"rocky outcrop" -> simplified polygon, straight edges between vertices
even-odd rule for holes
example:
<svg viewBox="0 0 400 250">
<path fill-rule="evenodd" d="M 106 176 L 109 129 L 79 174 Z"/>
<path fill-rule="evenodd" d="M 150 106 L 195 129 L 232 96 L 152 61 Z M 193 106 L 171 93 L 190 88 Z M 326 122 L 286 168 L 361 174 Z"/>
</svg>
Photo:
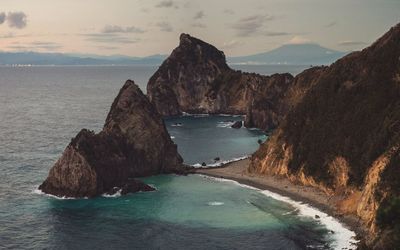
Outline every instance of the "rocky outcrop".
<svg viewBox="0 0 400 250">
<path fill-rule="evenodd" d="M 238 129 L 242 127 L 243 122 L 241 121 L 237 121 L 235 122 L 230 126 L 233 128 Z"/>
<path fill-rule="evenodd" d="M 293 85 L 303 86 L 304 93 L 297 88 L 292 88 L 288 93 L 290 101 L 285 102 L 294 104 L 291 110 L 267 143 L 264 143 L 252 157 L 249 171 L 255 173 L 284 176 L 295 182 L 318 187 L 328 193 L 340 193 L 347 198 L 342 203 L 349 205 L 340 211 L 358 215 L 369 228 L 373 235 L 385 235 L 386 244 L 379 241 L 379 237 L 371 237 L 364 243 L 369 247 L 378 247 L 400 244 L 400 227 L 400 220 L 394 214 L 400 214 L 400 182 L 398 178 L 400 162 L 399 150 L 400 136 L 400 25 L 397 25 L 372 45 L 362 51 L 352 53 L 339 60 L 329 67 L 308 70 L 297 76 L 294 81 Z"/>
<path fill-rule="evenodd" d="M 47 178 L 39 188 L 46 193 L 59 196 L 76 197 L 91 197 L 106 193 L 112 193 L 118 190 L 122 193 L 153 190 L 153 188 L 133 178 L 163 173 L 178 173 L 183 171 L 182 159 L 177 152 L 177 146 L 172 142 L 161 117 L 139 88 L 133 81 L 128 80 L 122 88 L 113 103 L 102 131 L 97 134 L 83 128 L 67 147 L 61 157 L 51 169 Z"/>
<path fill-rule="evenodd" d="M 275 127 L 286 113 L 288 109 L 285 103 L 281 101 L 293 81 L 293 77 L 289 74 L 277 74 L 270 76 L 263 76 L 252 73 L 245 73 L 231 69 L 227 64 L 224 53 L 213 46 L 187 34 L 181 34 L 179 45 L 163 63 L 149 81 L 147 88 L 148 97 L 162 116 L 170 116 L 179 115 L 185 112 L 189 113 L 232 114 L 248 114 L 244 125 L 266 129 L 271 129 Z"/>
</svg>

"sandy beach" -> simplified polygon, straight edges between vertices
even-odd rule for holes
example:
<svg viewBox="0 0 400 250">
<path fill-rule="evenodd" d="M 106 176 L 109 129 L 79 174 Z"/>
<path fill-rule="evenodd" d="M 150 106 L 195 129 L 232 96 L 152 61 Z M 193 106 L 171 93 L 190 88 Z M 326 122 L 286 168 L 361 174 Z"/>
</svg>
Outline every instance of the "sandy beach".
<svg viewBox="0 0 400 250">
<path fill-rule="evenodd" d="M 250 161 L 249 158 L 226 164 L 220 167 L 196 169 L 195 173 L 215 177 L 228 179 L 263 190 L 268 190 L 277 194 L 288 197 L 295 201 L 306 203 L 314 207 L 339 220 L 343 225 L 356 233 L 359 238 L 366 233 L 366 230 L 359 219 L 355 216 L 351 215 L 344 215 L 337 212 L 335 208 L 335 203 L 344 197 L 338 196 L 331 196 L 315 188 L 299 185 L 292 183 L 286 179 L 272 176 L 250 174 L 246 172 L 248 166 Z"/>
</svg>

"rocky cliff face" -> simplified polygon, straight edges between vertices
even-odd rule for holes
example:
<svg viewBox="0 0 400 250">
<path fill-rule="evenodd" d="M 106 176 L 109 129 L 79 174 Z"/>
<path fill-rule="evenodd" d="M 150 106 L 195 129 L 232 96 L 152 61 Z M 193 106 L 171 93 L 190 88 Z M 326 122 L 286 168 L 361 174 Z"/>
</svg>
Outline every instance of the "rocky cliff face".
<svg viewBox="0 0 400 250">
<path fill-rule="evenodd" d="M 329 193 L 342 193 L 346 198 L 342 204 L 338 204 L 338 209 L 343 212 L 357 214 L 366 224 L 372 233 L 385 236 L 385 242 L 380 241 L 378 237 L 374 240 L 367 240 L 366 244 L 375 248 L 392 246 L 389 244 L 400 244 L 400 220 L 394 214 L 400 214 L 399 146 L 400 140 L 400 25 L 397 25 L 376 42 L 362 51 L 353 53 L 339 60 L 328 68 L 313 69 L 296 77 L 295 82 L 300 85 L 305 84 L 305 94 L 288 94 L 295 105 L 268 142 L 263 145 L 253 156 L 249 171 L 264 174 L 281 175 L 301 184 L 316 186 Z M 352 206 L 340 206 L 344 204 L 355 204 Z"/>
<path fill-rule="evenodd" d="M 51 169 L 47 178 L 39 188 L 46 193 L 59 196 L 78 197 L 91 197 L 106 193 L 113 193 L 120 188 L 122 193 L 153 190 L 152 188 L 137 180 L 133 177 L 147 176 L 162 173 L 174 173 L 182 171 L 182 159 L 178 153 L 176 145 L 172 142 L 161 117 L 150 102 L 133 81 L 128 80 L 122 88 L 114 101 L 103 129 L 99 134 L 84 129 L 72 140 L 65 150 L 62 156 Z"/>
<path fill-rule="evenodd" d="M 183 33 L 180 37 L 180 44 L 164 62 L 155 74 L 150 79 L 147 88 L 149 99 L 163 116 L 179 115 L 183 112 L 192 113 L 209 113 L 214 114 L 218 113 L 247 115 L 246 126 L 257 127 L 264 129 L 274 128 L 288 109 L 281 100 L 293 81 L 293 77 L 289 74 L 277 74 L 270 76 L 264 76 L 232 70 L 227 66 L 224 53 L 213 46 L 189 35 Z"/>
</svg>

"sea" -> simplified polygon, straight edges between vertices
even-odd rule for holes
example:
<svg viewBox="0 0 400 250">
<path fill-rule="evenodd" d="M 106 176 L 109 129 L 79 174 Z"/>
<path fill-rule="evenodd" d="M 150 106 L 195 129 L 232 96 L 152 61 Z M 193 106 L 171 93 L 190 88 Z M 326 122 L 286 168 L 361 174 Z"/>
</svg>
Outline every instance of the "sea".
<svg viewBox="0 0 400 250">
<path fill-rule="evenodd" d="M 351 244 L 354 233 L 346 228 L 333 218 L 312 207 L 264 190 L 257 189 L 228 180 L 198 175 L 181 176 L 173 175 L 163 175 L 143 178 L 143 181 L 155 187 L 156 191 L 125 195 L 103 196 L 91 199 L 62 199 L 43 194 L 37 189 L 72 138 L 83 128 L 100 131 L 113 100 L 126 80 L 133 79 L 145 93 L 148 79 L 156 71 L 157 66 L 40 66 L 34 67 L 0 67 L 0 249 L 331 249 L 354 248 Z M 234 121 L 241 120 L 242 116 L 217 115 L 213 116 L 186 114 L 184 116 L 166 119 L 166 126 L 186 163 L 195 166 L 205 164 L 211 167 L 248 156 L 257 150 L 260 141 L 269 139 L 261 130 L 243 128 L 235 129 L 230 127 Z M 264 74 L 289 72 L 296 75 L 308 66 L 277 66 L 235 65 L 237 69 Z M 321 218 L 315 219 L 316 213 Z"/>
</svg>

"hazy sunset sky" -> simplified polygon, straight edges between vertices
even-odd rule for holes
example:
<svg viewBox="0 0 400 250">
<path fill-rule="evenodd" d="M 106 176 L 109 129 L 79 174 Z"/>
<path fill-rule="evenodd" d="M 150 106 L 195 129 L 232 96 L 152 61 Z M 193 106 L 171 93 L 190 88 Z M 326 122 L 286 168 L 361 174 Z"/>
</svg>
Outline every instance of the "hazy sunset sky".
<svg viewBox="0 0 400 250">
<path fill-rule="evenodd" d="M 400 0 L 251 0 L 226 0 L 222 1 L 214 0 L 190 1 L 184 0 L 1 0 L 0 9 L 0 51 L 26 51 L 84 53 L 107 55 L 119 54 L 133 56 L 143 56 L 155 54 L 169 54 L 172 49 L 177 46 L 179 34 L 185 32 L 211 43 L 225 51 L 228 56 L 244 55 L 267 51 L 286 43 L 302 43 L 313 42 L 329 48 L 343 51 L 358 50 L 370 44 L 400 20 Z"/>
</svg>

